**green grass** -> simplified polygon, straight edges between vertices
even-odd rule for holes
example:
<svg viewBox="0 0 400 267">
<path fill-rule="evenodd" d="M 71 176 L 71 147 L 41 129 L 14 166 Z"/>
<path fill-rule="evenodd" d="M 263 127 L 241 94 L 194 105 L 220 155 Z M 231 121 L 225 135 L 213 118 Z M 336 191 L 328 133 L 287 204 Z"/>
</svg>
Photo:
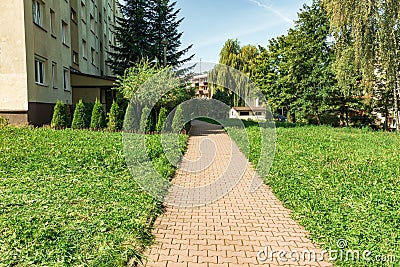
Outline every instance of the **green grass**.
<svg viewBox="0 0 400 267">
<path fill-rule="evenodd" d="M 125 266 L 130 259 L 140 260 L 143 249 L 154 241 L 151 231 L 153 221 L 162 211 L 161 203 L 143 192 L 131 177 L 126 165 L 122 151 L 122 133 L 117 133 L 67 130 L 61 131 L 46 129 L 30 129 L 6 127 L 0 131 L 0 266 Z M 173 167 L 167 163 L 158 169 L 166 176 L 172 176 Z M 162 162 L 164 157 L 162 153 L 157 152 L 152 154 L 155 161 Z M 181 137 L 181 149 L 184 149 L 187 138 Z M 147 137 L 156 141 L 157 136 Z M 154 144 L 149 150 L 158 149 Z"/>
<path fill-rule="evenodd" d="M 337 244 L 338 239 L 345 239 L 348 243 L 348 250 L 372 251 L 372 257 L 379 255 L 395 255 L 398 263 L 388 262 L 368 262 L 336 261 L 335 266 L 400 266 L 400 135 L 380 132 L 371 132 L 355 129 L 340 129 L 328 127 L 306 127 L 284 128 L 278 127 L 277 132 L 277 149 L 274 163 L 269 176 L 264 180 L 286 207 L 292 210 L 292 216 L 302 224 L 310 232 L 312 240 L 318 243 L 326 249 L 338 249 Z M 260 141 L 258 127 L 248 125 L 247 131 L 250 139 L 250 161 L 254 162 L 258 159 Z M 243 148 L 244 143 L 238 142 L 239 147 Z"/>
</svg>

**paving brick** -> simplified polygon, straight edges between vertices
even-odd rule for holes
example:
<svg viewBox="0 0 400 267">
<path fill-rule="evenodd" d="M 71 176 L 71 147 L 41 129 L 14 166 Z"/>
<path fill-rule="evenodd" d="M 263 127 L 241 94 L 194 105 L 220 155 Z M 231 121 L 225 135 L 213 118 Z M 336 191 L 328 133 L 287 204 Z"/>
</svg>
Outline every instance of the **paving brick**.
<svg viewBox="0 0 400 267">
<path fill-rule="evenodd" d="M 198 206 L 189 208 L 166 204 L 166 212 L 157 219 L 154 226 L 154 232 L 157 243 L 147 251 L 148 262 L 144 266 L 184 267 L 201 266 L 208 267 L 269 266 L 333 266 L 328 262 L 278 262 L 277 257 L 267 262 L 258 262 L 257 256 L 258 252 L 267 249 L 276 251 L 284 250 L 288 253 L 292 250 L 302 251 L 309 250 L 321 251 L 307 238 L 308 232 L 290 217 L 290 210 L 284 208 L 268 186 L 262 185 L 256 192 L 250 193 L 248 189 L 253 180 L 255 172 L 251 164 L 246 164 L 247 160 L 242 153 L 233 153 L 238 150 L 231 139 L 220 127 L 202 122 L 194 121 L 192 127 L 191 135 L 185 157 L 188 161 L 183 161 L 174 178 L 172 183 L 188 188 L 204 188 L 220 179 L 229 166 L 233 166 L 232 173 L 241 173 L 240 163 L 245 163 L 245 169 L 243 177 L 231 191 L 221 198 L 207 205 Z M 216 189 L 226 189 L 228 180 L 199 195 L 191 194 L 181 195 L 170 193 L 167 198 L 184 204 L 195 203 L 207 198 L 212 198 Z M 206 139 L 211 141 L 210 145 L 200 151 L 200 147 L 206 144 Z M 195 168 L 199 171 L 186 171 Z"/>
</svg>

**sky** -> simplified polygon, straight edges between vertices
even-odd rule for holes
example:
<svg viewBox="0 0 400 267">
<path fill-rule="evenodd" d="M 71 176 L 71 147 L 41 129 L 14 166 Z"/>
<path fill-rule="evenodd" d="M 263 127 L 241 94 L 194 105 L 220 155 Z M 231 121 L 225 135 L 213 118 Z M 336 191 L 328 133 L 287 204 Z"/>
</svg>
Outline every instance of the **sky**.
<svg viewBox="0 0 400 267">
<path fill-rule="evenodd" d="M 290 28 L 294 26 L 294 20 L 297 20 L 297 14 L 304 4 L 311 5 L 312 0 L 177 0 L 177 8 L 181 9 L 179 16 L 184 18 L 179 29 L 183 32 L 182 43 L 182 47 L 186 47 L 193 43 L 193 47 L 188 54 L 195 54 L 193 61 L 197 62 L 201 61 L 206 62 L 218 63 L 219 59 L 219 53 L 224 44 L 229 38 L 234 39 L 238 39 L 241 45 L 245 45 L 249 44 L 267 46 L 269 39 L 285 34 Z"/>
<path fill-rule="evenodd" d="M 242 46 L 247 44 L 260 45 L 266 47 L 270 39 L 287 33 L 290 28 L 294 26 L 294 20 L 297 20 L 297 14 L 304 4 L 311 5 L 312 0 L 170 0 L 177 2 L 177 8 L 181 10 L 179 14 L 179 18 L 184 18 L 179 29 L 183 33 L 182 40 L 182 49 L 193 44 L 193 48 L 188 52 L 188 56 L 194 54 L 193 62 L 203 61 L 203 70 L 212 68 L 213 64 L 206 63 L 218 63 L 219 59 L 219 54 L 224 44 L 229 38 L 233 39 L 237 38 Z"/>
</svg>

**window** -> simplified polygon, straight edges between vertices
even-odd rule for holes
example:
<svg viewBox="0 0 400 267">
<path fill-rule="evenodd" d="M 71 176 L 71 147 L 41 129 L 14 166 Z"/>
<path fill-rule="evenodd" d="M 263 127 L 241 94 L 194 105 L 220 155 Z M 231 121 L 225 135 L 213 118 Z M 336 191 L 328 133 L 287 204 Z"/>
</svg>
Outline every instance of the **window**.
<svg viewBox="0 0 400 267">
<path fill-rule="evenodd" d="M 35 83 L 40 85 L 44 85 L 45 79 L 45 63 L 43 60 L 39 59 L 35 59 Z"/>
<path fill-rule="evenodd" d="M 240 112 L 240 115 L 243 116 L 248 116 L 251 114 L 248 112 Z"/>
<path fill-rule="evenodd" d="M 71 20 L 75 22 L 77 22 L 77 15 L 76 11 L 72 8 L 71 9 Z"/>
<path fill-rule="evenodd" d="M 79 61 L 78 57 L 79 57 L 77 52 L 75 51 L 73 51 L 73 54 L 72 59 L 74 64 L 79 64 Z"/>
<path fill-rule="evenodd" d="M 70 91 L 69 90 L 69 72 L 68 68 L 64 68 L 63 71 L 63 86 L 64 90 Z"/>
<path fill-rule="evenodd" d="M 40 26 L 43 26 L 43 6 L 41 2 L 37 0 L 34 0 L 33 2 L 32 9 L 33 19 L 34 23 Z"/>
<path fill-rule="evenodd" d="M 57 64 L 54 62 L 52 62 L 52 86 L 55 90 L 57 87 Z"/>
<path fill-rule="evenodd" d="M 90 28 L 93 33 L 95 32 L 95 20 L 93 16 L 91 14 L 90 17 Z"/>
<path fill-rule="evenodd" d="M 68 28 L 68 24 L 63 21 L 62 24 L 62 40 L 63 44 L 67 44 Z"/>
<path fill-rule="evenodd" d="M 84 2 L 81 2 L 81 16 L 83 21 L 85 22 L 86 20 L 86 6 Z"/>
<path fill-rule="evenodd" d="M 94 48 L 91 48 L 91 62 L 94 66 L 96 63 L 96 59 L 95 61 L 96 57 L 96 53 Z"/>
<path fill-rule="evenodd" d="M 85 40 L 82 40 L 82 54 L 83 58 L 85 58 L 86 60 L 87 56 L 87 44 Z"/>
<path fill-rule="evenodd" d="M 52 10 L 50 10 L 50 31 L 53 36 L 55 33 L 55 12 Z"/>
</svg>

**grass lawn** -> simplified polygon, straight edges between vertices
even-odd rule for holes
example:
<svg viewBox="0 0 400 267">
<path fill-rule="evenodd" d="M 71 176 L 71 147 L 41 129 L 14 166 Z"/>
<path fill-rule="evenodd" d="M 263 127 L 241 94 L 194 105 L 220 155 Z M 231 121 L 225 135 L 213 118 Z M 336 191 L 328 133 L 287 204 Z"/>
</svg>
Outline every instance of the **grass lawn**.
<svg viewBox="0 0 400 267">
<path fill-rule="evenodd" d="M 151 232 L 152 222 L 163 211 L 160 203 L 142 191 L 131 177 L 126 165 L 122 151 L 122 133 L 117 133 L 67 130 L 57 131 L 46 129 L 28 129 L 8 127 L 0 131 L 0 266 L 125 266 L 130 259 L 140 259 L 142 250 L 154 240 Z M 172 166 L 165 162 L 160 172 L 170 175 Z M 165 157 L 159 153 L 153 153 L 155 161 Z M 188 139 L 183 136 L 180 141 L 183 145 Z M 154 139 L 161 140 L 155 135 Z"/>
<path fill-rule="evenodd" d="M 274 163 L 269 176 L 265 180 L 285 206 L 292 210 L 293 217 L 301 223 L 311 234 L 312 239 L 326 249 L 338 249 L 337 242 L 341 238 L 348 242 L 347 250 L 360 250 L 361 256 L 364 249 L 372 252 L 372 260 L 376 256 L 396 255 L 398 263 L 388 262 L 369 262 L 335 261 L 336 266 L 400 266 L 400 135 L 392 133 L 374 132 L 368 132 L 356 129 L 341 129 L 326 127 L 308 127 L 283 128 L 277 127 L 277 149 Z M 258 128 L 248 124 L 247 131 L 251 139 L 250 161 L 256 161 L 259 151 Z M 238 146 L 244 146 L 239 142 Z"/>
</svg>

